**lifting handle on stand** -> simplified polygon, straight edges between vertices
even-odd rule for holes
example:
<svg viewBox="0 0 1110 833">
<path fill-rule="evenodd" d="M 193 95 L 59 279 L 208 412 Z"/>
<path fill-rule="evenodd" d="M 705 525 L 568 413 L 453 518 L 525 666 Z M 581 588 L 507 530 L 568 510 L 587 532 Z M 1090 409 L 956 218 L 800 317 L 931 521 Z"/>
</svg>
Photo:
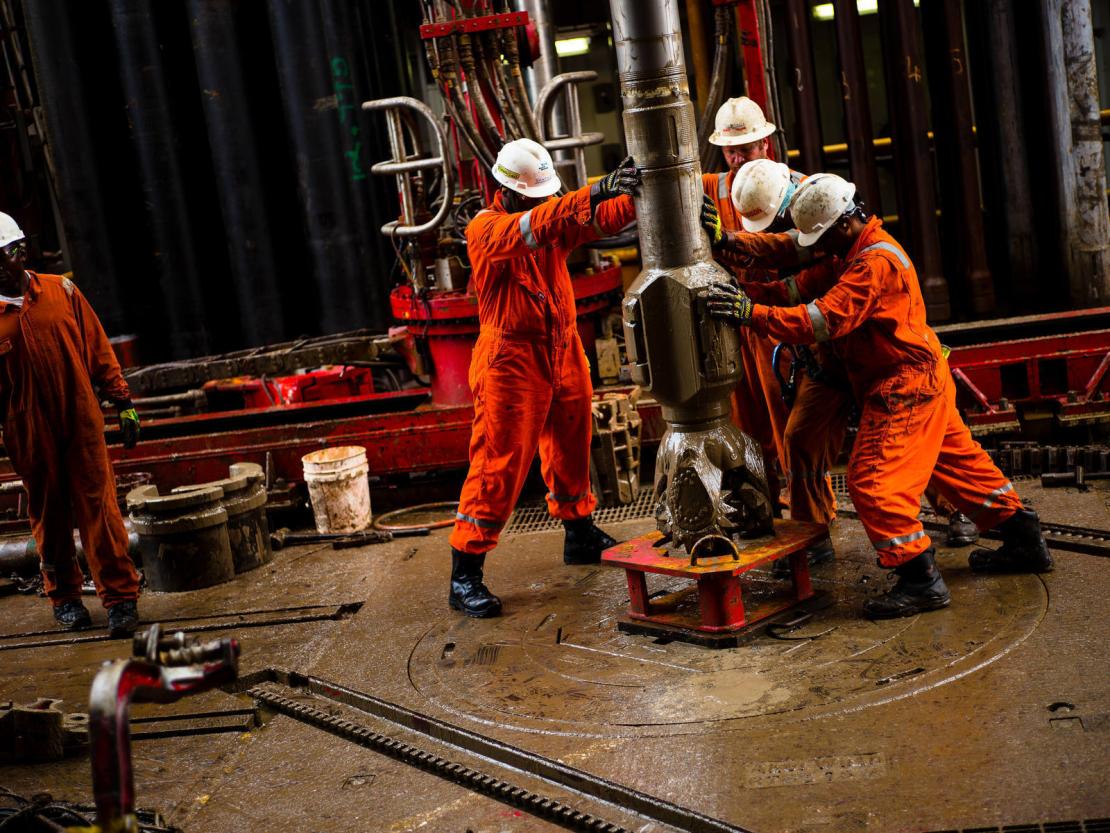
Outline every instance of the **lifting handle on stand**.
<svg viewBox="0 0 1110 833">
<path fill-rule="evenodd" d="M 395 175 L 402 205 L 402 219 L 384 224 L 380 232 L 387 236 L 413 237 L 434 230 L 442 224 L 452 207 L 454 187 L 445 134 L 433 111 L 422 102 L 407 95 L 363 102 L 362 110 L 381 110 L 385 112 L 392 156 L 390 160 L 377 163 L 371 167 L 372 174 Z M 439 209 L 431 219 L 421 225 L 415 225 L 415 211 L 410 175 L 421 171 L 441 168 L 441 186 L 443 190 Z M 417 144 L 417 137 L 410 127 L 409 131 L 415 152 L 410 156 L 405 147 L 404 127 L 401 116 L 404 110 L 414 111 L 429 123 L 436 141 L 436 157 L 425 157 Z"/>
</svg>

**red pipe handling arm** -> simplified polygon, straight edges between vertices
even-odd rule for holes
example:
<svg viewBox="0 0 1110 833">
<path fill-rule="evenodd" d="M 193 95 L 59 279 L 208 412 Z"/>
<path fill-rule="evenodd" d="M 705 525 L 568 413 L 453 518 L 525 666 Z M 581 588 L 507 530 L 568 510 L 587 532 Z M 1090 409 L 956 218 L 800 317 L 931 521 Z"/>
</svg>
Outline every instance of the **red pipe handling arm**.
<svg viewBox="0 0 1110 833">
<path fill-rule="evenodd" d="M 140 829 L 134 814 L 134 786 L 129 735 L 129 707 L 132 702 L 151 702 L 168 703 L 235 680 L 238 672 L 239 642 L 228 637 L 201 644 L 190 643 L 181 631 L 170 638 L 162 639 L 156 623 L 149 631 L 135 636 L 132 659 L 120 660 L 105 666 L 94 679 L 90 695 L 90 746 L 97 824 L 101 833 L 124 833 Z"/>
</svg>

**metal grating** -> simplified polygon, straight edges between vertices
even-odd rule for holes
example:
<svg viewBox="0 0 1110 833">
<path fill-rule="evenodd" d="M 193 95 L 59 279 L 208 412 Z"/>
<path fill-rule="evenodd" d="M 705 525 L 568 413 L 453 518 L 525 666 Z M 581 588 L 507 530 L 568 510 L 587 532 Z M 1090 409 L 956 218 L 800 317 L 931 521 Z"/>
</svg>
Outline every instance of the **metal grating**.
<svg viewBox="0 0 1110 833">
<path fill-rule="evenodd" d="M 519 504 L 503 531 L 505 535 L 533 533 L 560 529 L 563 522 L 549 515 L 545 500 Z M 603 527 L 606 524 L 653 517 L 655 506 L 652 487 L 646 487 L 641 489 L 632 503 L 614 507 L 598 507 L 593 514 L 594 522 Z"/>
<path fill-rule="evenodd" d="M 1091 819 L 1093 820 L 1048 822 L 1027 824 L 952 829 L 940 831 L 933 831 L 933 833 L 1110 833 L 1110 819 Z"/>
</svg>

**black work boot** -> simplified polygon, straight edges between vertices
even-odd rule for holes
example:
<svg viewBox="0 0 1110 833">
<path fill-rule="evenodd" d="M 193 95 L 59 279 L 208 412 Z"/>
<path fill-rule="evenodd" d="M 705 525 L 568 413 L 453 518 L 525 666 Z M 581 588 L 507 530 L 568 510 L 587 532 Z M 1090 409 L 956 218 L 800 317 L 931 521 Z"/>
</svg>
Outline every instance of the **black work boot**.
<svg viewBox="0 0 1110 833">
<path fill-rule="evenodd" d="M 54 606 L 53 611 L 54 618 L 64 629 L 73 631 L 86 629 L 92 626 L 90 613 L 80 600 L 70 600 Z"/>
<path fill-rule="evenodd" d="M 919 555 L 894 569 L 899 578 L 894 587 L 886 593 L 866 600 L 863 608 L 866 616 L 873 619 L 898 618 L 945 607 L 950 603 L 950 593 L 935 562 L 935 550 L 931 547 Z"/>
<path fill-rule="evenodd" d="M 955 510 L 948 520 L 948 525 L 946 545 L 950 547 L 960 547 L 972 544 L 978 540 L 979 534 L 977 526 L 965 515 Z"/>
<path fill-rule="evenodd" d="M 969 557 L 969 565 L 972 570 L 982 572 L 1001 572 L 1038 573 L 1052 571 L 1053 560 L 1049 552 L 1041 530 L 1039 518 L 1035 511 L 1023 508 L 994 529 L 1002 535 L 1002 545 L 998 550 L 979 549 L 972 552 Z"/>
<path fill-rule="evenodd" d="M 826 536 L 826 538 L 809 547 L 806 551 L 808 563 L 810 567 L 826 563 L 835 559 L 835 551 L 831 536 Z M 780 579 L 792 577 L 791 559 L 787 557 L 773 561 L 772 572 L 773 577 Z"/>
<path fill-rule="evenodd" d="M 564 563 L 569 565 L 599 564 L 603 550 L 618 544 L 616 540 L 594 525 L 591 515 L 581 519 L 563 521 L 565 532 L 564 555 Z"/>
<path fill-rule="evenodd" d="M 452 567 L 449 598 L 450 607 L 474 618 L 490 618 L 500 615 L 502 608 L 500 599 L 489 591 L 482 581 L 485 554 L 473 555 L 452 548 Z"/>
<path fill-rule="evenodd" d="M 131 636 L 135 631 L 139 621 L 136 601 L 122 601 L 108 608 L 108 625 L 110 638 L 126 638 Z"/>
</svg>

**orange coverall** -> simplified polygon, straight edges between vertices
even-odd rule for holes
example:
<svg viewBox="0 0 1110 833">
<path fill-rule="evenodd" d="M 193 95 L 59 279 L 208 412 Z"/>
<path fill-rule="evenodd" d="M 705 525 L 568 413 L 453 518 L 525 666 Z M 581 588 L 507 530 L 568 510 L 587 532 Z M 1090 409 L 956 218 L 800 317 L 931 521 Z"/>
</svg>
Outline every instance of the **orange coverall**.
<svg viewBox="0 0 1110 833">
<path fill-rule="evenodd" d="M 0 316 L 18 316 L 18 323 L 5 327 L 7 337 L 0 339 L 0 404 L 4 409 L 3 442 L 14 468 L 24 482 L 33 534 L 41 557 L 45 593 L 55 605 L 80 598 L 83 579 L 71 534 L 76 523 L 97 591 L 105 607 L 138 598 L 138 575 L 128 553 L 128 538 L 117 503 L 115 481 L 104 438 L 104 423 L 98 394 L 117 401 L 131 398 L 111 345 L 94 311 L 74 284 L 63 276 L 29 273 L 29 285 L 22 308 L 0 303 Z"/>
<path fill-rule="evenodd" d="M 634 218 L 634 203 L 626 195 L 600 203 L 592 214 L 588 186 L 524 212 L 507 213 L 500 191 L 490 207 L 480 212 L 467 227 L 468 252 L 472 268 L 472 290 L 477 295 L 480 326 L 468 377 L 474 397 L 475 417 L 470 445 L 470 468 L 462 490 L 451 546 L 466 553 L 481 554 L 493 548 L 512 511 L 538 447 L 549 510 L 554 517 L 569 521 L 589 516 L 597 504 L 589 483 L 592 385 L 587 361 L 577 329 L 573 289 L 566 265 L 567 253 L 581 245 L 617 231 Z"/>
<path fill-rule="evenodd" d="M 996 527 L 1022 506 L 1011 484 L 972 438 L 955 407 L 955 385 L 935 334 L 928 325 L 916 272 L 902 248 L 882 228 L 880 219 L 871 218 L 842 262 L 818 264 L 795 278 L 801 296 L 821 296 L 814 302 L 790 307 L 754 306 L 750 327 L 779 341 L 797 344 L 829 341 L 843 364 L 863 414 L 848 469 L 849 492 L 883 567 L 898 567 L 932 545 L 918 518 L 921 496 L 929 482 L 982 529 Z M 818 291 L 834 279 L 836 284 L 826 292 Z"/>
<path fill-rule="evenodd" d="M 784 472 L 789 472 L 783 445 L 783 439 L 787 422 L 787 410 L 771 364 L 774 342 L 765 336 L 750 329 L 742 328 L 739 334 L 739 357 L 744 374 L 731 395 L 733 420 L 740 429 L 758 442 L 762 448 L 768 483 L 773 495 L 778 496 L 781 489 L 775 466 L 776 460 Z M 743 232 L 740 216 L 731 201 L 731 190 L 736 171 L 702 174 L 703 189 L 716 205 L 723 229 Z M 752 269 L 750 259 L 725 250 L 713 256 L 741 281 L 773 281 L 777 276 L 774 270 Z M 781 237 L 777 235 L 750 235 L 753 241 L 761 237 Z"/>
</svg>

